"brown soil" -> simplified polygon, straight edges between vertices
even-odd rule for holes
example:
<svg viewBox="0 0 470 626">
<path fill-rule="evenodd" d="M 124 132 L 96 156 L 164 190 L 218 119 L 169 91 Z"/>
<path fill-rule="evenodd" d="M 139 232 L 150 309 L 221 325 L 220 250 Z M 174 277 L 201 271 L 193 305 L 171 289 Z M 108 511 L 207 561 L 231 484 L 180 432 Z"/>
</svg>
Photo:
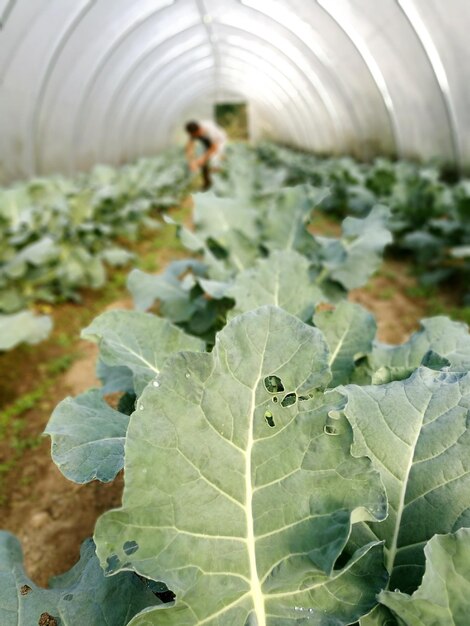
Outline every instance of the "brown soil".
<svg viewBox="0 0 470 626">
<path fill-rule="evenodd" d="M 384 262 L 383 266 L 379 274 L 373 277 L 365 287 L 350 291 L 349 299 L 360 304 L 374 314 L 378 325 L 377 333 L 378 339 L 387 343 L 398 344 L 407 340 L 410 334 L 419 328 L 419 320 L 426 316 L 426 301 L 422 298 L 412 298 L 406 294 L 407 288 L 416 286 L 416 280 L 407 274 L 409 266 L 402 262 L 389 260 Z"/>
<path fill-rule="evenodd" d="M 36 583 L 45 586 L 51 576 L 69 569 L 78 559 L 79 547 L 82 541 L 93 534 L 94 525 L 98 516 L 105 511 L 120 505 L 123 482 L 122 473 L 113 483 L 105 485 L 96 481 L 86 485 L 76 485 L 64 478 L 51 460 L 49 439 L 45 439 L 41 446 L 27 452 L 20 465 L 10 477 L 12 483 L 23 482 L 23 488 L 15 488 L 11 493 L 6 518 L 2 520 L 2 528 L 16 533 L 22 543 L 25 556 L 25 563 L 28 573 Z M 96 345 L 79 340 L 77 346 L 83 356 L 60 378 L 54 395 L 57 403 L 66 396 L 75 396 L 90 388 L 100 384 L 95 375 L 95 367 L 98 350 Z M 105 310 L 132 308 L 132 301 L 128 298 L 108 305 Z M 40 427 L 42 431 L 46 425 L 37 421 L 31 428 Z"/>
<path fill-rule="evenodd" d="M 409 273 L 410 263 L 386 258 L 377 274 L 371 278 L 366 286 L 353 290 L 349 294 L 349 299 L 360 304 L 374 314 L 377 322 L 377 336 L 379 340 L 387 343 L 398 344 L 407 340 L 411 334 L 419 328 L 419 320 L 427 316 L 429 303 L 425 297 L 414 297 L 407 294 L 417 286 L 417 280 Z M 334 237 L 341 236 L 341 223 L 327 215 L 316 212 L 309 228 L 312 233 Z M 452 308 L 459 300 L 448 294 L 441 294 L 439 299 L 443 309 Z"/>
<path fill-rule="evenodd" d="M 81 542 L 92 534 L 96 519 L 105 510 L 119 505 L 122 486 L 122 478 L 107 486 L 97 482 L 86 485 L 76 485 L 64 478 L 52 461 L 50 455 L 50 440 L 45 438 L 40 446 L 27 450 L 18 464 L 8 473 L 7 502 L 2 511 L 1 527 L 16 534 L 21 540 L 25 556 L 25 564 L 28 574 L 37 584 L 45 586 L 50 576 L 66 571 L 77 561 Z M 83 355 L 58 381 L 49 398 L 53 406 L 69 395 L 76 395 L 98 384 L 94 372 L 97 351 L 95 346 L 78 340 L 77 345 Z M 40 434 L 44 429 L 50 414 L 35 410 L 28 413 L 28 424 L 21 436 L 28 437 Z"/>
</svg>

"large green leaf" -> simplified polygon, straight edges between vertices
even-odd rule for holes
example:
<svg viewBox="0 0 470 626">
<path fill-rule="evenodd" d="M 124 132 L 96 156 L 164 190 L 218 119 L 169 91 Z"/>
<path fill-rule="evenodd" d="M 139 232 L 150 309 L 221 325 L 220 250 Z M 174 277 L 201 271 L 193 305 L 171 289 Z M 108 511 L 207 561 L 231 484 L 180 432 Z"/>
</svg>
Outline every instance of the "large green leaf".
<svg viewBox="0 0 470 626">
<path fill-rule="evenodd" d="M 397 592 L 382 592 L 379 596 L 380 601 L 390 608 L 398 619 L 400 625 L 407 626 L 425 626 L 436 625 L 469 626 L 470 570 L 470 529 L 462 528 L 454 534 L 434 536 L 425 547 L 426 569 L 420 588 L 411 596 Z"/>
<path fill-rule="evenodd" d="M 231 144 L 228 156 L 229 166 L 221 173 L 214 174 L 214 189 L 218 196 L 234 197 L 252 203 L 256 194 L 257 188 L 264 180 L 260 179 L 259 170 L 259 166 L 256 160 L 255 154 L 247 146 L 240 144 Z"/>
<path fill-rule="evenodd" d="M 151 308 L 157 300 L 160 304 L 160 310 L 163 316 L 176 323 L 188 321 L 194 312 L 195 306 L 191 299 L 191 289 L 194 284 L 194 276 L 204 276 L 206 272 L 206 266 L 199 262 L 189 259 L 177 261 L 170 264 L 163 273 L 156 275 L 147 274 L 135 268 L 128 276 L 127 286 L 133 297 L 135 307 L 139 310 L 146 310 Z M 188 277 L 193 278 L 192 282 L 188 281 Z"/>
<path fill-rule="evenodd" d="M 158 373 L 169 354 L 182 350 L 202 350 L 206 347 L 202 341 L 186 334 L 180 329 L 165 320 L 154 315 L 137 311 L 126 311 L 115 310 L 106 312 L 94 319 L 92 323 L 82 331 L 82 337 L 98 343 L 100 350 L 100 358 L 107 365 L 113 367 L 120 367 L 125 366 L 133 372 L 135 393 L 139 396 L 144 388 Z"/>
<path fill-rule="evenodd" d="M 27 264 L 38 266 L 46 264 L 56 260 L 59 255 L 60 249 L 51 237 L 46 236 L 40 240 L 25 247 L 6 265 L 3 271 L 9 276 L 14 277 L 19 277 L 23 275 L 27 268 Z"/>
<path fill-rule="evenodd" d="M 206 238 L 198 232 L 194 232 L 180 225 L 178 229 L 178 235 L 183 245 L 189 250 L 200 254 L 211 278 L 222 281 L 238 272 L 253 265 L 259 254 L 257 239 L 253 240 L 235 229 L 229 230 L 218 236 L 214 235 Z"/>
<path fill-rule="evenodd" d="M 355 442 L 352 450 L 354 454 L 368 456 L 381 476 L 386 489 L 389 506 L 389 517 L 380 524 L 358 525 L 353 532 L 354 545 L 362 545 L 365 540 L 385 540 L 386 567 L 391 575 L 390 588 L 408 592 L 419 586 L 424 570 L 424 545 L 436 533 L 452 532 L 470 524 L 470 433 L 468 426 L 470 403 L 470 374 L 434 371 L 421 366 L 409 379 L 378 386 L 349 386 L 343 389 L 348 401 L 344 411 L 353 428 Z"/>
<path fill-rule="evenodd" d="M 262 237 L 263 245 L 270 250 L 296 250 L 307 256 L 312 256 L 319 247 L 315 239 L 308 231 L 306 227 L 310 220 L 313 209 L 329 194 L 328 190 L 316 189 L 308 185 L 299 185 L 299 186 L 282 189 L 271 199 L 263 217 L 262 230 Z"/>
<path fill-rule="evenodd" d="M 359 305 L 348 302 L 342 302 L 333 310 L 327 310 L 316 312 L 314 318 L 314 323 L 323 333 L 327 341 L 330 351 L 330 365 L 333 376 L 331 383 L 331 388 L 350 382 L 350 377 L 354 370 L 356 361 L 370 353 L 376 330 L 376 324 L 372 315 Z"/>
<path fill-rule="evenodd" d="M 236 230 L 230 230 L 223 237 L 219 236 L 208 241 L 219 260 L 215 263 L 211 263 L 207 260 L 207 256 L 204 257 L 209 266 L 209 273 L 212 278 L 222 280 L 252 266 L 259 257 L 259 250 L 258 241 L 248 237 L 243 233 Z"/>
<path fill-rule="evenodd" d="M 183 172 L 184 155 L 141 161 L 118 170 L 107 166 L 96 167 L 91 174 L 82 174 L 73 181 L 62 177 L 38 178 L 25 183 L 17 183 L 13 189 L 0 191 L 0 310 L 11 314 L 38 300 L 54 301 L 78 297 L 77 289 L 84 286 L 98 289 L 105 283 L 106 269 L 103 260 L 110 264 L 119 265 L 129 260 L 130 254 L 111 245 L 117 238 L 136 239 L 142 226 L 147 227 L 156 223 L 148 214 L 162 199 L 161 180 L 173 181 L 173 195 L 179 197 L 186 185 Z"/>
<path fill-rule="evenodd" d="M 363 547 L 340 569 L 333 569 L 350 533 L 351 521 L 383 519 L 386 507 L 382 485 L 367 459 L 350 456 L 352 434 L 348 422 L 334 411 L 335 429 L 325 429 L 325 423 L 335 404 L 322 392 L 330 377 L 327 347 L 320 332 L 281 310 L 269 305 L 237 317 L 218 334 L 213 353 L 181 353 L 170 358 L 153 385 L 147 386 L 131 419 L 126 446 L 126 483 L 122 509 L 104 514 L 95 528 L 99 557 L 108 574 L 130 568 L 149 578 L 164 582 L 176 595 L 176 607 L 141 614 L 131 624 L 238 626 L 244 624 L 275 626 L 308 622 L 330 626 L 350 623 L 374 607 L 376 592 L 385 585 L 381 546 L 376 542 Z M 125 553 L 130 541 L 137 548 L 131 556 Z"/>
<path fill-rule="evenodd" d="M 14 314 L 28 305 L 28 301 L 20 287 L 2 288 L 0 292 L 0 315 L 7 314 Z"/>
<path fill-rule="evenodd" d="M 113 267 L 121 267 L 127 264 L 136 256 L 132 253 L 122 248 L 116 247 L 110 247 L 106 249 L 101 253 L 101 257 L 105 262 Z"/>
<path fill-rule="evenodd" d="M 98 359 L 96 366 L 96 375 L 100 380 L 102 384 L 101 390 L 102 394 L 110 394 L 118 392 L 134 392 L 134 387 L 133 374 L 131 370 L 125 366 L 109 366 L 100 359 Z"/>
<path fill-rule="evenodd" d="M 219 197 L 210 191 L 205 193 L 197 193 L 193 195 L 194 203 L 194 222 L 195 228 L 199 235 L 205 239 L 214 238 L 222 245 L 225 237 L 235 230 L 242 234 L 249 239 L 256 238 L 257 231 L 258 211 L 250 207 L 250 201 L 239 197 Z"/>
<path fill-rule="evenodd" d="M 384 247 L 392 241 L 392 236 L 387 227 L 387 223 L 389 216 L 389 210 L 382 206 L 375 206 L 367 217 L 362 219 L 358 218 L 348 217 L 342 223 L 342 235 L 340 239 L 316 237 L 323 247 L 322 255 L 324 260 L 322 265 L 326 268 L 325 275 L 329 278 L 338 282 L 346 289 L 353 289 L 364 285 L 370 276 L 374 273 L 381 263 Z"/>
<path fill-rule="evenodd" d="M 315 305 L 326 299 L 320 288 L 313 284 L 310 273 L 310 264 L 305 257 L 292 250 L 274 251 L 268 258 L 259 260 L 254 267 L 244 271 L 236 277 L 232 286 L 224 293 L 236 301 L 235 307 L 231 315 L 242 313 L 266 304 L 272 304 L 280 307 L 306 322 L 311 320 Z"/>
<path fill-rule="evenodd" d="M 24 342 L 32 344 L 35 344 L 47 338 L 52 328 L 52 319 L 48 316 L 35 316 L 31 311 L 22 311 L 18 313 L 9 315 L 0 315 L 0 351 L 10 350 L 19 344 Z"/>
<path fill-rule="evenodd" d="M 452 321 L 448 318 L 440 316 L 422 320 L 420 324 L 420 330 L 413 334 L 407 343 L 397 346 L 391 346 L 377 342 L 374 346 L 369 361 L 373 375 L 374 382 L 387 382 L 409 376 L 421 363 L 427 352 L 433 352 L 445 358 L 449 367 L 456 371 L 470 371 L 470 335 L 465 324 Z"/>
<path fill-rule="evenodd" d="M 92 540 L 84 542 L 81 549 L 80 561 L 67 573 L 51 580 L 49 589 L 42 589 L 29 579 L 25 573 L 21 548 L 17 539 L 9 533 L 0 530 L 0 622 L 2 626 L 35 626 L 42 624 L 49 626 L 103 626 L 107 624 L 114 626 L 125 626 L 131 618 L 146 607 L 161 604 L 146 582 L 138 578 L 135 574 L 127 572 L 111 578 L 107 578 L 100 567 Z"/>
<path fill-rule="evenodd" d="M 124 458 L 124 445 L 129 420 L 129 416 L 111 408 L 104 400 L 100 390 L 94 389 L 73 398 L 65 398 L 54 410 L 44 432 L 51 437 L 51 457 L 60 470 L 68 479 L 81 484 L 95 479 L 105 482 L 112 481 L 123 466 Z"/>
<path fill-rule="evenodd" d="M 194 231 L 178 224 L 178 235 L 183 245 L 188 249 L 202 255 L 203 260 L 209 271 L 210 277 L 217 280 L 223 280 L 237 272 L 253 265 L 259 254 L 259 229 L 257 225 L 258 212 L 248 206 L 246 202 L 239 198 L 220 198 L 211 193 L 195 194 L 194 223 Z M 165 218 L 168 223 L 176 224 L 171 218 Z"/>
</svg>

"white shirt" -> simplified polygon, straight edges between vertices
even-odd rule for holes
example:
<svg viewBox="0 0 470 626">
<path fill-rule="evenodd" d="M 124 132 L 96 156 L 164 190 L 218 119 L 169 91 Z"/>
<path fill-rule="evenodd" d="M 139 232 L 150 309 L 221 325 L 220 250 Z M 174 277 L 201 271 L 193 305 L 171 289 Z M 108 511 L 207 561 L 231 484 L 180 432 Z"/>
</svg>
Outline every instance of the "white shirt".
<svg viewBox="0 0 470 626">
<path fill-rule="evenodd" d="M 211 120 L 204 120 L 198 123 L 205 136 L 206 136 L 210 139 L 212 143 L 219 144 L 218 148 L 218 152 L 222 150 L 224 146 L 227 141 L 227 136 L 226 132 L 215 123 Z"/>
</svg>

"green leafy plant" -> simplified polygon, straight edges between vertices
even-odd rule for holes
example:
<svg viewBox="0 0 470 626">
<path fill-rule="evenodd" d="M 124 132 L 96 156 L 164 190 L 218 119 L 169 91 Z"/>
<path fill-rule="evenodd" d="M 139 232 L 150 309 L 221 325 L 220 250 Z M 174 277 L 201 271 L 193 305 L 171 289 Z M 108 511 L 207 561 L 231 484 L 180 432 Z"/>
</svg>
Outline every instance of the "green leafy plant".
<svg viewBox="0 0 470 626">
<path fill-rule="evenodd" d="M 101 288 L 106 280 L 106 266 L 118 267 L 128 264 L 134 255 L 114 243 L 118 237 L 122 241 L 135 239 L 141 228 L 156 228 L 160 224 L 151 216 L 154 209 L 175 205 L 187 189 L 188 177 L 182 155 L 171 152 L 152 159 L 145 159 L 119 169 L 97 165 L 90 174 L 83 174 L 73 180 L 62 177 L 38 178 L 0 191 L 0 350 L 7 350 L 24 341 L 33 343 L 45 338 L 52 321 L 43 317 L 33 318 L 32 313 L 22 310 L 38 301 L 54 302 L 65 299 L 79 299 L 78 289 L 84 287 Z"/>
<path fill-rule="evenodd" d="M 201 261 L 188 260 L 173 262 L 162 275 L 152 276 L 135 269 L 129 276 L 128 285 L 137 308 L 148 311 L 157 303 L 161 313 L 191 333 L 213 342 L 214 333 L 222 327 L 229 312 L 235 304 L 235 311 L 271 302 L 277 304 L 286 299 L 286 291 L 294 288 L 293 278 L 297 281 L 297 301 L 303 298 L 304 305 L 311 308 L 321 301 L 335 301 L 345 296 L 348 290 L 364 284 L 380 264 L 384 248 L 392 239 L 385 223 L 389 217 L 386 207 L 376 206 L 366 218 L 348 218 L 343 222 L 342 235 L 336 238 L 317 237 L 307 230 L 315 207 L 327 193 L 309 186 L 298 186 L 274 191 L 255 208 L 248 205 L 245 197 L 220 198 L 211 193 L 195 195 L 194 230 L 177 225 L 182 243 L 192 252 L 202 255 Z"/>
<path fill-rule="evenodd" d="M 468 564 L 470 508 L 469 482 L 470 342 L 467 326 L 441 317 L 427 319 L 408 342 L 396 347 L 377 342 L 375 319 L 361 307 L 344 300 L 347 289 L 364 280 L 379 263 L 381 250 L 390 237 L 385 225 L 387 211 L 379 205 L 364 218 L 347 218 L 340 238 L 321 239 L 307 231 L 312 208 L 325 194 L 307 185 L 260 193 L 252 180 L 236 198 L 197 197 L 194 231 L 178 226 L 182 242 L 203 258 L 181 260 L 156 277 L 134 272 L 128 280 L 138 307 L 155 311 L 110 311 L 96 318 L 82 335 L 99 345 L 98 373 L 103 386 L 59 403 L 45 431 L 51 436 L 53 458 L 66 476 L 79 484 L 96 479 L 109 483 L 123 467 L 125 484 L 122 506 L 98 519 L 93 543 L 84 544 L 81 562 L 46 590 L 39 590 L 24 576 L 18 542 L 8 534 L 0 537 L 6 583 L 0 593 L 0 622 L 19 624 L 48 619 L 50 624 L 75 626 L 77 618 L 97 626 L 105 619 L 116 626 L 261 626 L 316 625 L 409 626 L 426 623 L 429 616 L 464 625 L 470 576 Z M 386 175 L 375 180 L 375 187 L 392 184 Z M 111 407 L 108 394 L 120 394 Z"/>
<path fill-rule="evenodd" d="M 351 214 L 366 216 L 375 204 L 383 203 L 391 209 L 391 217 L 388 224 L 394 235 L 393 250 L 407 253 L 414 261 L 423 284 L 428 286 L 451 280 L 459 280 L 463 291 L 466 287 L 466 278 L 470 273 L 470 181 L 464 179 L 455 184 L 444 183 L 438 167 L 427 164 L 421 165 L 405 161 L 392 162 L 381 158 L 370 164 L 359 163 L 350 158 L 335 158 L 321 159 L 309 154 L 300 153 L 270 144 L 264 144 L 256 148 L 257 156 L 273 169 L 282 169 L 286 174 L 287 184 L 302 184 L 309 183 L 328 188 L 330 193 L 321 203 L 322 210 L 341 218 Z"/>
</svg>

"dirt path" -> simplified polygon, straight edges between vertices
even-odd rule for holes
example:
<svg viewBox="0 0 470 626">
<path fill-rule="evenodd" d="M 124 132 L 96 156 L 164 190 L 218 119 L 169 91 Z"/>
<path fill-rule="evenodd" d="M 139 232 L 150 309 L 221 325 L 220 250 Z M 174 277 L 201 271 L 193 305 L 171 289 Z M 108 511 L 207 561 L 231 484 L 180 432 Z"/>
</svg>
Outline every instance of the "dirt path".
<svg viewBox="0 0 470 626">
<path fill-rule="evenodd" d="M 7 514 L 1 521 L 1 528 L 15 533 L 22 542 L 27 572 L 36 583 L 45 586 L 51 576 L 67 570 L 77 561 L 81 542 L 92 534 L 97 517 L 106 510 L 120 505 L 123 482 L 121 475 L 113 483 L 105 485 L 96 481 L 86 485 L 77 485 L 64 478 L 50 458 L 50 439 L 45 437 L 40 447 L 26 452 L 19 467 L 12 473 L 11 480 L 20 482 L 11 494 Z M 75 345 L 82 355 L 57 382 L 56 404 L 67 396 L 75 396 L 91 388 L 101 385 L 95 375 L 96 358 L 98 351 L 96 345 L 80 340 Z M 105 309 L 132 309 L 131 299 L 116 301 Z M 37 423 L 33 426 L 44 428 L 45 424 Z"/>
<path fill-rule="evenodd" d="M 349 295 L 349 299 L 360 304 L 374 314 L 377 322 L 377 335 L 379 340 L 387 343 L 398 344 L 407 340 L 410 334 L 419 328 L 419 321 L 427 315 L 426 299 L 413 297 L 406 293 L 411 288 L 416 287 L 416 280 L 408 275 L 409 265 L 403 262 L 387 260 L 383 265 L 379 273 L 371 279 L 365 287 L 351 291 Z"/>
</svg>

